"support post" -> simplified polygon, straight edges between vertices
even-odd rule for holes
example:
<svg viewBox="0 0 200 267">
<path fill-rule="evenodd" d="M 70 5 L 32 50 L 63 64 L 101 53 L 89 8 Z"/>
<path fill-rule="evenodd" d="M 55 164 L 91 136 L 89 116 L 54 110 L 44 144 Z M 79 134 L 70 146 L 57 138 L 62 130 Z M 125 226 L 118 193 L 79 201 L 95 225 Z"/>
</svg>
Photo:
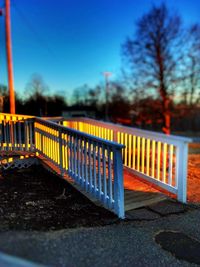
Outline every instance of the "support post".
<svg viewBox="0 0 200 267">
<path fill-rule="evenodd" d="M 188 143 L 183 143 L 176 149 L 178 150 L 177 153 L 177 174 L 178 182 L 177 180 L 178 192 L 178 201 L 185 203 L 187 202 L 187 175 L 188 157 Z"/>
<path fill-rule="evenodd" d="M 115 211 L 118 215 L 119 217 L 123 219 L 125 215 L 124 212 L 124 187 L 123 170 L 122 153 L 122 149 L 120 148 L 116 148 L 114 151 L 114 163 L 113 161 L 114 167 L 114 202 L 115 200 L 114 207 Z"/>
</svg>

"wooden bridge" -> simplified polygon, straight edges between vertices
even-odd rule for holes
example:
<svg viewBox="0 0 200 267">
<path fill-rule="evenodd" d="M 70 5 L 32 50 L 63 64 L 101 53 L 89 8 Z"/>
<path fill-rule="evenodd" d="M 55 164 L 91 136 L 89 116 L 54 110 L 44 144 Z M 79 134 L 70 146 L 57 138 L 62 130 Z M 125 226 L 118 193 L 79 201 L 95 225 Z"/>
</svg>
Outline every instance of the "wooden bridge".
<svg viewBox="0 0 200 267">
<path fill-rule="evenodd" d="M 1 167 L 5 169 L 17 167 L 27 167 L 39 160 L 44 166 L 64 178 L 94 202 L 101 205 L 117 214 L 120 218 L 124 218 L 126 211 L 157 202 L 165 198 L 165 193 L 175 195 L 180 202 L 186 202 L 187 174 L 187 164 L 188 144 L 191 140 L 187 138 L 172 136 L 167 136 L 163 134 L 126 127 L 119 125 L 98 121 L 86 118 L 77 118 L 65 120 L 64 118 L 40 118 L 22 115 L 0 114 Z"/>
</svg>

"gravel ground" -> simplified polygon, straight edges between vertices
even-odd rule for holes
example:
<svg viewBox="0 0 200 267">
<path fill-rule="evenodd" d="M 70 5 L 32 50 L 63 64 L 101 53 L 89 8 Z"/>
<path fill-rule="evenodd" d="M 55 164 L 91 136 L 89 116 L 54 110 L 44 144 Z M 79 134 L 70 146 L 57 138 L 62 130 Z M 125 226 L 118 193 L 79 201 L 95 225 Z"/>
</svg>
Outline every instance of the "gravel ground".
<svg viewBox="0 0 200 267">
<path fill-rule="evenodd" d="M 34 230 L 45 231 L 81 227 L 91 227 L 105 225 L 118 221 L 118 218 L 112 213 L 100 207 L 98 207 L 81 194 L 65 181 L 50 173 L 40 166 L 33 166 L 33 167 L 26 169 L 7 171 L 0 174 L 0 232 L 10 230 Z"/>
</svg>

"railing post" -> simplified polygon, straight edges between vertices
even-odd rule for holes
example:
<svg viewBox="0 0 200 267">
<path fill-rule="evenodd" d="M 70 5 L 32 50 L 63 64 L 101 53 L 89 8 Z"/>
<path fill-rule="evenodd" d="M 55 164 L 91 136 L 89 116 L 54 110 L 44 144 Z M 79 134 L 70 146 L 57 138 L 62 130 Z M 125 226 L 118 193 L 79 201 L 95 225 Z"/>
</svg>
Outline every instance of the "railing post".
<svg viewBox="0 0 200 267">
<path fill-rule="evenodd" d="M 187 201 L 187 175 L 188 157 L 188 143 L 184 143 L 177 147 L 176 161 L 177 159 L 177 176 L 178 182 L 177 180 L 178 194 L 178 200 L 183 203 L 186 203 Z"/>
<path fill-rule="evenodd" d="M 28 133 L 28 122 L 25 118 L 24 123 L 24 133 L 25 147 L 25 151 L 28 151 L 28 140 L 29 142 Z"/>
<path fill-rule="evenodd" d="M 63 141 L 62 143 L 62 130 L 63 129 L 59 128 L 59 162 L 61 174 L 62 177 L 64 175 L 63 162 L 62 146 Z"/>
<path fill-rule="evenodd" d="M 114 152 L 114 163 L 113 161 L 114 167 L 114 202 L 115 200 L 114 207 L 115 211 L 118 215 L 120 218 L 124 218 L 125 214 L 124 213 L 124 190 L 123 171 L 122 152 L 121 148 L 115 148 L 113 152 Z"/>
<path fill-rule="evenodd" d="M 117 130 L 113 129 L 113 140 L 114 142 L 118 142 L 117 134 Z"/>
<path fill-rule="evenodd" d="M 35 141 L 34 143 L 35 130 L 34 123 L 35 123 L 35 119 L 31 118 L 32 119 L 27 119 L 28 123 L 27 127 L 29 127 L 29 131 L 30 147 L 30 151 L 35 151 L 34 146 Z"/>
</svg>

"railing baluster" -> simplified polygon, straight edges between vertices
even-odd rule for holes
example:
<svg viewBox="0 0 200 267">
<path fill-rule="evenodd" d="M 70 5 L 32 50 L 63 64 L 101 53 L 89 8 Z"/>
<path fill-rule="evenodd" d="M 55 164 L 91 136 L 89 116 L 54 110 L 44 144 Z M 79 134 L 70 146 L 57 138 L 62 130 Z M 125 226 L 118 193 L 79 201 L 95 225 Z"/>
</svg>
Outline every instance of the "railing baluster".
<svg viewBox="0 0 200 267">
<path fill-rule="evenodd" d="M 87 155 L 87 151 L 88 153 L 87 148 L 88 141 L 85 137 L 84 140 L 84 156 L 85 170 L 85 188 L 87 192 L 88 190 L 88 168 L 87 163 L 88 165 Z"/>
<path fill-rule="evenodd" d="M 129 134 L 128 137 L 129 135 L 128 149 L 129 149 L 128 154 L 129 155 L 128 160 L 128 167 L 131 168 L 131 156 L 132 142 L 132 135 Z"/>
<path fill-rule="evenodd" d="M 96 196 L 97 189 L 96 174 L 96 144 L 94 141 L 93 146 L 93 175 L 94 179 L 93 177 L 94 181 L 94 193 Z"/>
<path fill-rule="evenodd" d="M 124 143 L 123 144 L 125 145 L 124 152 L 125 153 L 124 158 L 124 165 L 127 166 L 127 158 L 128 154 L 127 156 L 128 152 L 127 148 L 128 146 L 128 140 L 127 136 L 128 138 L 127 134 L 124 134 Z"/>
<path fill-rule="evenodd" d="M 103 193 L 104 198 L 104 202 L 106 205 L 107 197 L 107 186 L 106 171 L 106 158 L 105 153 L 106 155 L 106 150 L 104 144 L 102 144 L 102 155 L 103 171 L 103 191 L 104 195 Z"/>
<path fill-rule="evenodd" d="M 98 144 L 98 182 L 99 196 L 100 201 L 101 199 L 101 191 L 102 193 L 101 186 L 102 188 L 101 179 L 101 165 L 100 150 L 100 144 Z"/>
<path fill-rule="evenodd" d="M 89 163 L 89 191 L 92 192 L 92 159 L 91 154 L 92 144 L 89 140 L 88 145 L 89 143 L 88 147 L 89 153 L 88 151 Z"/>
<path fill-rule="evenodd" d="M 145 138 L 142 138 L 142 165 L 141 172 L 144 173 L 144 168 L 145 154 Z"/>
<path fill-rule="evenodd" d="M 140 139 L 142 138 L 138 137 L 137 138 L 137 171 L 140 171 Z"/>
<path fill-rule="evenodd" d="M 152 153 L 151 158 L 152 156 L 152 160 L 151 163 L 152 161 L 151 169 L 152 167 L 151 172 L 151 176 L 154 177 L 155 175 L 155 142 L 153 139 L 152 144 Z"/>
<path fill-rule="evenodd" d="M 149 173 L 150 159 L 150 139 L 147 139 L 147 145 L 146 160 L 146 173 L 149 177 Z"/>
<path fill-rule="evenodd" d="M 112 176 L 111 161 L 111 152 L 109 146 L 108 148 L 108 185 L 109 191 L 108 189 L 109 197 L 109 207 L 112 208 L 112 202 L 113 198 L 112 193 Z"/>
<path fill-rule="evenodd" d="M 173 163 L 173 145 L 170 145 L 169 158 L 169 184 L 172 185 L 172 177 Z"/>
<path fill-rule="evenodd" d="M 73 138 L 73 152 L 74 158 L 74 162 L 73 166 L 74 164 L 74 169 L 73 174 L 74 172 L 74 177 L 76 180 L 77 176 L 76 178 L 77 170 L 77 135 L 74 135 Z"/>
<path fill-rule="evenodd" d="M 6 147 L 6 151 L 10 150 L 9 149 L 9 141 L 8 136 L 9 138 L 8 134 L 9 136 L 8 129 L 7 121 L 5 119 L 5 139 Z"/>
<path fill-rule="evenodd" d="M 16 149 L 17 151 L 17 143 L 16 130 L 16 121 L 13 121 L 13 128 L 14 134 L 14 138 L 13 142 L 14 140 L 13 146 L 13 150 L 15 150 Z"/>
<path fill-rule="evenodd" d="M 72 136 L 70 133 L 69 139 L 69 143 L 70 157 L 70 173 L 72 176 L 73 172 L 73 156 L 72 152 L 73 154 L 72 149 Z"/>
<path fill-rule="evenodd" d="M 160 179 L 160 158 L 161 146 L 161 142 L 157 142 L 157 167 L 156 165 L 157 171 L 157 175 L 156 177 L 159 181 Z"/>
<path fill-rule="evenodd" d="M 163 166 L 162 173 L 163 171 L 162 175 L 163 173 L 162 179 L 165 184 L 166 182 L 166 168 L 167 154 L 167 145 L 165 142 L 163 145 Z"/>
<path fill-rule="evenodd" d="M 63 147 L 62 136 L 62 132 L 60 128 L 59 130 L 59 155 L 60 163 L 59 161 L 61 175 L 63 176 L 64 174 L 63 158 Z"/>
<path fill-rule="evenodd" d="M 136 156 L 135 158 L 136 152 L 136 137 L 134 134 L 133 139 L 133 145 L 132 149 L 133 157 L 132 168 L 135 169 L 136 163 Z"/>
<path fill-rule="evenodd" d="M 77 173 L 78 171 L 77 176 L 78 181 L 80 184 L 80 179 L 81 175 L 80 170 L 81 166 L 80 151 L 80 139 L 81 138 L 77 137 L 77 164 L 78 168 L 77 166 Z"/>
<path fill-rule="evenodd" d="M 68 174 L 70 174 L 71 167 L 70 154 L 71 153 L 70 148 L 70 134 L 67 134 L 67 153 L 68 167 Z"/>
<path fill-rule="evenodd" d="M 82 186 L 84 186 L 85 175 L 84 174 L 84 142 L 82 136 L 81 138 L 81 179 L 82 177 L 81 182 Z"/>
<path fill-rule="evenodd" d="M 30 150 L 33 151 L 33 120 L 31 120 L 30 123 L 30 132 L 29 130 L 30 134 Z"/>
</svg>

